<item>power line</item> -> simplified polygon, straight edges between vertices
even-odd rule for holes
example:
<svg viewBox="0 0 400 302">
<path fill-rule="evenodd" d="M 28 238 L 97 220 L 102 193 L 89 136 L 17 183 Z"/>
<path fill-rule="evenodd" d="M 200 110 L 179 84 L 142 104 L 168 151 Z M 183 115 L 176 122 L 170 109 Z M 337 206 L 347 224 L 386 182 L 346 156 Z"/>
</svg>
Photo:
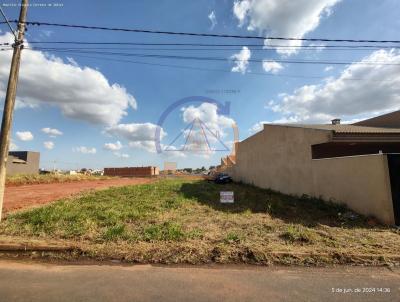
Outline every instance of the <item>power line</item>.
<svg viewBox="0 0 400 302">
<path fill-rule="evenodd" d="M 55 23 L 36 21 L 32 21 L 24 23 L 27 25 L 40 26 L 50 26 L 71 28 L 75 28 L 96 30 L 115 31 L 128 32 L 141 33 L 156 34 L 175 35 L 190 36 L 209 37 L 224 38 L 247 39 L 260 39 L 291 41 L 301 41 L 324 42 L 338 42 L 361 43 L 400 43 L 400 40 L 380 40 L 358 39 L 338 39 L 316 38 L 302 38 L 284 37 L 262 36 L 239 35 L 219 34 L 202 33 L 184 32 L 165 31 L 157 30 L 151 30 L 128 28 L 111 27 L 97 26 L 93 26 L 70 24 Z M 13 22 L 17 22 L 17 20 L 13 20 Z"/>
<path fill-rule="evenodd" d="M 340 45 L 291 45 L 293 46 L 271 44 L 267 45 L 263 44 L 230 44 L 208 43 L 153 43 L 131 42 L 98 42 L 76 41 L 29 41 L 30 44 L 66 44 L 89 45 L 119 45 L 142 46 L 185 46 L 208 47 L 241 47 L 245 46 L 250 47 L 261 47 L 267 49 L 283 48 L 294 49 L 299 49 L 308 48 L 312 49 L 329 48 L 348 48 L 352 49 L 363 48 L 399 48 L 400 45 L 346 45 L 348 44 Z M 10 43 L 5 43 L 3 44 L 7 45 Z"/>
<path fill-rule="evenodd" d="M 11 32 L 15 38 L 16 40 L 17 38 L 17 37 L 14 30 L 11 25 L 6 16 L 2 8 L 1 7 L 0 5 L 0 12 L 3 17 L 5 20 L 4 22 L 7 24 Z"/>
<path fill-rule="evenodd" d="M 163 48 L 133 47 L 126 46 L 122 47 L 112 47 L 106 46 L 108 47 L 46 47 L 49 49 L 57 49 L 80 50 L 131 50 L 154 51 L 239 51 L 243 48 L 203 48 L 205 47 L 197 48 L 187 48 L 173 47 Z M 349 48 L 345 47 L 341 48 L 328 48 L 328 50 L 333 51 L 343 51 L 341 50 L 350 51 L 364 51 L 377 50 L 385 48 L 394 49 L 400 48 L 400 46 L 395 47 L 380 47 L 370 48 L 372 47 L 364 48 Z M 262 48 L 250 49 L 254 52 L 265 52 L 272 51 L 276 49 L 281 50 L 291 50 L 292 48 L 281 47 L 277 48 L 273 48 L 267 47 L 269 48 Z M 303 50 L 311 51 L 315 51 L 315 49 L 309 48 L 302 49 Z"/>
<path fill-rule="evenodd" d="M 237 59 L 233 60 L 229 58 L 219 57 L 194 56 L 172 55 L 147 54 L 137 53 L 115 52 L 94 51 L 78 50 L 72 50 L 67 48 L 63 49 L 57 48 L 59 49 L 49 48 L 34 47 L 29 49 L 38 50 L 51 51 L 65 53 L 65 52 L 70 53 L 96 54 L 116 56 L 133 57 L 153 58 L 168 59 L 186 60 L 207 61 L 241 61 L 261 63 L 266 62 L 272 62 L 292 64 L 308 64 L 331 65 L 348 65 L 352 64 L 365 65 L 382 65 L 399 66 L 400 63 L 372 62 L 368 61 L 353 62 L 333 61 L 300 60 L 274 59 L 275 60 L 259 59 L 253 59 L 243 60 Z"/>
<path fill-rule="evenodd" d="M 106 57 L 99 57 L 83 55 L 78 54 L 78 55 L 74 54 L 74 56 L 79 57 L 98 60 L 107 61 L 126 63 L 154 66 L 173 68 L 182 69 L 211 72 L 221 72 L 233 74 L 231 70 L 221 69 L 214 69 L 198 67 L 182 65 L 165 64 L 145 62 L 141 61 L 135 61 L 123 59 L 118 59 Z M 255 72 L 247 71 L 246 74 L 262 76 L 273 77 L 295 78 L 314 79 L 326 79 L 326 77 L 320 76 L 308 76 L 285 74 L 274 74 Z M 366 79 L 358 78 L 354 78 L 350 79 L 342 79 L 348 81 L 361 81 Z M 374 82 L 387 82 L 384 80 L 380 81 L 371 81 Z M 31 51 L 32 49 L 27 48 Z"/>
</svg>

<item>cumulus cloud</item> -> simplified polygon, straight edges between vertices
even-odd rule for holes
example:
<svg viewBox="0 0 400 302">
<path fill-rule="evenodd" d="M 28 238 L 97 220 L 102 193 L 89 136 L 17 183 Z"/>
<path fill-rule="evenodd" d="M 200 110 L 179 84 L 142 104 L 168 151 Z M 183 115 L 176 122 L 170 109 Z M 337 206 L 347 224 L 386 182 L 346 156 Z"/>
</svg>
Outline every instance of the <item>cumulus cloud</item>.
<svg viewBox="0 0 400 302">
<path fill-rule="evenodd" d="M 208 15 L 208 19 L 210 20 L 211 24 L 210 28 L 211 30 L 215 28 L 214 27 L 218 24 L 217 23 L 216 15 L 214 11 L 210 11 L 212 12 Z"/>
<path fill-rule="evenodd" d="M 322 122 L 329 122 L 330 119 L 337 117 L 349 119 L 356 118 L 355 115 L 373 115 L 400 109 L 400 79 L 399 66 L 389 64 L 400 64 L 400 50 L 378 50 L 367 56 L 359 62 L 361 64 L 354 63 L 345 68 L 337 78 L 327 78 L 321 84 L 315 85 L 305 85 L 297 89 L 291 94 L 280 94 L 280 102 L 270 102 L 269 104 L 273 111 L 281 113 L 284 117 L 295 119 L 299 121 Z M 386 63 L 386 65 L 377 65 L 369 64 L 373 62 Z"/>
<path fill-rule="evenodd" d="M 283 68 L 282 64 L 279 63 L 274 61 L 270 61 L 264 60 L 263 63 L 263 69 L 267 72 L 271 72 L 269 73 L 275 74 L 279 72 Z"/>
<path fill-rule="evenodd" d="M 331 65 L 327 66 L 324 68 L 325 73 L 326 72 L 330 72 L 329 71 L 333 70 L 333 66 Z"/>
<path fill-rule="evenodd" d="M 34 139 L 34 138 L 33 134 L 29 131 L 17 131 L 16 134 L 17 138 L 22 141 L 30 141 Z"/>
<path fill-rule="evenodd" d="M 136 100 L 124 87 L 114 83 L 110 83 L 101 72 L 89 67 L 80 66 L 69 61 L 65 62 L 60 58 L 40 51 L 26 50 L 22 56 L 17 101 L 19 107 L 48 105 L 60 107 L 62 113 L 67 117 L 97 124 L 113 125 L 118 123 L 127 113 L 129 107 L 136 109 Z M 7 83 L 12 52 L 3 50 L 0 54 L 0 96 L 4 95 Z M 7 33 L 0 36 L 0 43 L 13 42 L 12 34 Z"/>
<path fill-rule="evenodd" d="M 84 146 L 79 146 L 81 147 L 77 147 L 73 148 L 73 152 L 75 152 L 85 154 L 96 154 L 97 151 L 96 148 L 91 148 Z"/>
<path fill-rule="evenodd" d="M 123 147 L 120 141 L 115 142 L 117 143 L 105 143 L 104 145 L 104 149 L 112 151 L 115 151 L 119 150 Z"/>
<path fill-rule="evenodd" d="M 158 126 L 154 124 L 150 123 L 133 123 L 129 124 L 120 124 L 109 127 L 104 131 L 110 135 L 124 139 L 128 141 L 128 145 L 133 148 L 140 148 L 146 150 L 150 152 L 156 152 L 155 141 L 155 133 Z M 165 130 L 161 129 L 160 135 L 160 139 L 166 136 Z"/>
<path fill-rule="evenodd" d="M 136 149 L 142 149 L 146 151 L 151 153 L 155 153 L 157 151 L 156 148 L 156 144 L 153 137 L 153 140 L 135 141 L 130 142 L 128 143 L 129 147 Z"/>
<path fill-rule="evenodd" d="M 164 157 L 169 158 L 185 158 L 186 156 L 186 154 L 185 153 L 181 151 L 183 147 L 183 146 L 178 147 L 171 145 L 168 146 L 162 145 L 162 149 L 166 151 L 166 152 L 163 153 Z"/>
<path fill-rule="evenodd" d="M 45 141 L 43 144 L 46 149 L 50 150 L 54 148 L 54 142 L 50 141 Z"/>
<path fill-rule="evenodd" d="M 227 128 L 231 128 L 234 123 L 234 120 L 230 118 L 223 115 L 218 114 L 218 109 L 217 105 L 210 103 L 203 103 L 197 107 L 192 105 L 188 107 L 182 108 L 182 115 L 184 123 L 189 123 L 194 121 L 196 119 L 200 120 L 207 125 L 208 128 L 215 131 L 219 131 L 223 134 L 223 130 Z"/>
<path fill-rule="evenodd" d="M 266 35 L 274 36 L 303 38 L 308 33 L 314 30 L 319 25 L 321 18 L 325 15 L 329 15 L 333 6 L 341 0 L 338 0 L 243 0 L 235 0 L 233 7 L 233 12 L 239 23 L 239 26 L 246 26 L 249 31 L 258 31 Z M 302 41 L 280 41 L 278 45 L 289 46 L 302 46 Z M 298 51 L 293 48 L 281 48 L 276 51 L 282 54 L 290 55 Z M 266 40 L 264 44 L 269 45 L 276 44 L 276 41 L 270 41 Z"/>
<path fill-rule="evenodd" d="M 42 128 L 41 131 L 46 134 L 47 134 L 51 137 L 54 137 L 63 135 L 63 134 L 60 130 L 53 128 L 45 127 L 47 128 Z"/>
<path fill-rule="evenodd" d="M 251 56 L 251 52 L 249 48 L 245 46 L 243 46 L 241 51 L 231 56 L 231 59 L 234 61 L 235 65 L 231 70 L 233 72 L 239 72 L 243 74 L 247 71 L 249 63 L 248 60 L 249 60 Z"/>
</svg>

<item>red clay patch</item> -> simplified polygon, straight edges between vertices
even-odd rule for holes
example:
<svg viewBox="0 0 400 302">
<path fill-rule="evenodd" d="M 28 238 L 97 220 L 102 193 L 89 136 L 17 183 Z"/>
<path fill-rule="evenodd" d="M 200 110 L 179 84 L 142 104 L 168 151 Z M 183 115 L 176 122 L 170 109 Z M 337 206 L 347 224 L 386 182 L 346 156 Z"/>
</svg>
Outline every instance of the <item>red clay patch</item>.
<svg viewBox="0 0 400 302">
<path fill-rule="evenodd" d="M 155 179 L 147 178 L 114 178 L 116 179 L 100 180 L 90 180 L 61 183 L 41 184 L 37 184 L 17 186 L 6 186 L 5 195 L 5 199 L 3 207 L 3 212 L 5 213 L 21 209 L 49 203 L 56 200 L 78 194 L 79 193 L 90 190 L 95 190 L 104 189 L 115 186 L 116 187 L 130 185 L 145 184 L 153 181 Z"/>
</svg>

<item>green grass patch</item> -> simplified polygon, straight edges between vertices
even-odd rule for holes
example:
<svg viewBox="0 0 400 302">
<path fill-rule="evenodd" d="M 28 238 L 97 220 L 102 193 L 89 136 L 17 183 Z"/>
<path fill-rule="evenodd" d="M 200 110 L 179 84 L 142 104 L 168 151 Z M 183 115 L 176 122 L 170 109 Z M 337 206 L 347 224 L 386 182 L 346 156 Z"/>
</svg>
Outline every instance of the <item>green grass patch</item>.
<svg viewBox="0 0 400 302">
<path fill-rule="evenodd" d="M 291 225 L 287 226 L 286 231 L 281 234 L 281 238 L 291 243 L 299 242 L 302 243 L 312 243 L 316 241 L 317 234 L 314 232 L 304 227 L 297 225 Z"/>
<path fill-rule="evenodd" d="M 344 206 L 335 204 L 306 196 L 296 197 L 237 183 L 219 185 L 199 180 L 169 179 L 147 184 L 114 188 L 92 192 L 82 196 L 58 201 L 41 207 L 11 214 L 0 224 L 0 234 L 26 238 L 61 239 L 83 244 L 89 254 L 104 257 L 121 257 L 135 261 L 156 262 L 163 261 L 195 263 L 213 261 L 223 262 L 238 261 L 267 261 L 267 253 L 271 251 L 331 252 L 336 251 L 352 253 L 400 253 L 400 245 L 394 244 L 400 240 L 400 234 L 393 229 L 380 226 L 371 227 L 366 222 L 366 218 L 360 215 L 354 216 Z M 234 192 L 235 200 L 234 204 L 220 204 L 219 195 L 221 190 Z"/>
</svg>

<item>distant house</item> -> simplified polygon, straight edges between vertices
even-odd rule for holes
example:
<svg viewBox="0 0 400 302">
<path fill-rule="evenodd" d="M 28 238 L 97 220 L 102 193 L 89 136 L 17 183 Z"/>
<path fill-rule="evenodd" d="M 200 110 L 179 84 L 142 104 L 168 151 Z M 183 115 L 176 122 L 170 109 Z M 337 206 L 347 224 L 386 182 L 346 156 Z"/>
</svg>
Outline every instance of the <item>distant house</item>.
<svg viewBox="0 0 400 302">
<path fill-rule="evenodd" d="M 39 174 L 39 170 L 40 154 L 39 152 L 25 151 L 10 151 L 8 156 L 6 170 L 7 175 L 26 174 Z"/>
<path fill-rule="evenodd" d="M 301 195 L 305 194 L 347 204 L 348 207 L 362 214 L 374 216 L 384 223 L 400 225 L 400 128 L 391 128 L 397 120 L 389 118 L 390 122 L 385 128 L 384 119 L 377 118 L 351 125 L 340 124 L 340 120 L 334 120 L 328 125 L 268 124 L 264 124 L 263 130 L 236 144 L 236 156 L 226 167 L 226 171 L 237 181 L 253 184 L 260 187 L 273 189 L 288 194 Z M 363 126 L 370 123 L 376 124 L 380 120 L 379 127 Z M 226 159 L 221 162 L 223 166 Z"/>
</svg>

